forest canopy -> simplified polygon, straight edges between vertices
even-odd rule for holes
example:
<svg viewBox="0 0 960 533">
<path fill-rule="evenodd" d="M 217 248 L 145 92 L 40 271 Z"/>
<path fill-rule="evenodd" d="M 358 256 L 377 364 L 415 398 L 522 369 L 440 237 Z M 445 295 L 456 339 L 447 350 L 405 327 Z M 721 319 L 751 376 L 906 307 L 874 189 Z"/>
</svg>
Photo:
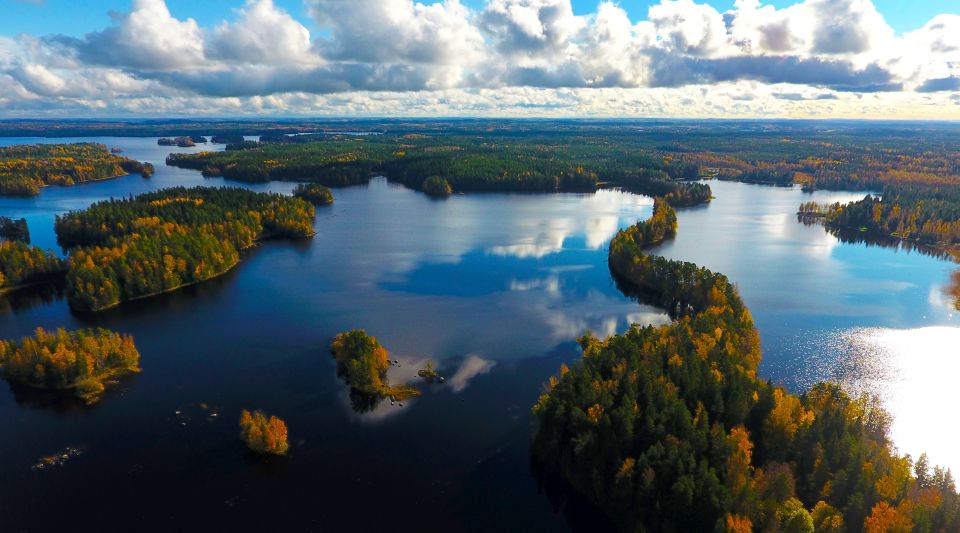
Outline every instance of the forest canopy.
<svg viewBox="0 0 960 533">
<path fill-rule="evenodd" d="M 633 326 L 627 333 L 602 340 L 588 334 L 580 339 L 584 358 L 552 379 L 533 410 L 538 422 L 532 451 L 542 469 L 603 510 L 622 531 L 788 531 L 792 532 L 883 531 L 952 531 L 960 528 L 960 503 L 951 472 L 929 466 L 924 456 L 915 462 L 897 455 L 888 437 L 889 416 L 870 398 L 852 399 L 835 384 L 819 384 L 800 397 L 756 377 L 761 355 L 758 331 L 737 291 L 726 277 L 695 265 L 648 255 L 642 250 L 671 235 L 670 206 L 659 202 L 651 219 L 619 233 L 610 245 L 610 268 L 625 284 L 642 289 L 642 297 L 670 309 L 675 319 L 669 326 Z"/>
<path fill-rule="evenodd" d="M 0 195 L 33 196 L 39 194 L 40 188 L 49 185 L 69 185 L 111 178 L 131 173 L 139 173 L 145 177 L 150 177 L 154 171 L 153 165 L 112 154 L 104 144 L 90 143 L 76 143 L 74 144 L 43 144 L 0 147 Z"/>
<path fill-rule="evenodd" d="M 224 273 L 239 262 L 241 252 L 250 248 L 259 240 L 269 238 L 305 238 L 313 235 L 314 207 L 301 199 L 277 194 L 257 193 L 239 188 L 176 187 L 124 199 L 99 202 L 85 210 L 72 212 L 57 217 L 55 225 L 59 243 L 70 250 L 66 283 L 68 301 L 75 310 L 96 311 L 111 307 L 123 301 L 157 294 L 209 279 Z"/>
<path fill-rule="evenodd" d="M 260 455 L 286 455 L 289 447 L 287 426 L 283 420 L 275 416 L 266 416 L 260 409 L 253 412 L 244 409 L 241 413 L 239 424 L 241 431 L 240 436 L 250 450 Z"/>
<path fill-rule="evenodd" d="M 293 196 L 300 198 L 314 205 L 328 205 L 334 203 L 334 197 L 331 190 L 327 187 L 314 183 L 305 184 L 301 183 L 296 186 L 292 192 Z"/>
<path fill-rule="evenodd" d="M 355 329 L 337 335 L 331 345 L 331 352 L 337 364 L 337 373 L 350 387 L 352 392 L 361 394 L 376 400 L 389 397 L 399 401 L 421 395 L 420 391 L 408 385 L 390 385 L 386 375 L 390 365 L 389 354 L 376 338 L 367 334 L 364 330 Z"/>
<path fill-rule="evenodd" d="M 171 154 L 167 159 L 168 165 L 199 170 L 205 175 L 251 182 L 278 180 L 298 180 L 334 187 L 368 183 L 371 176 L 381 174 L 410 188 L 439 196 L 459 192 L 508 191 L 515 192 L 592 192 L 602 185 L 621 185 L 641 193 L 662 195 L 678 205 L 693 205 L 710 200 L 710 190 L 708 185 L 685 182 L 700 178 L 700 166 L 678 156 L 670 157 L 641 149 L 627 137 L 535 135 L 435 135 L 405 134 L 366 136 L 326 135 L 263 135 L 260 142 L 250 141 L 229 145 L 226 151 L 191 154 Z"/>
<path fill-rule="evenodd" d="M 38 328 L 33 336 L 24 338 L 19 341 L 0 340 L 0 369 L 6 379 L 32 387 L 43 389 L 68 390 L 78 397 L 90 403 L 95 402 L 109 384 L 122 375 L 139 372 L 139 355 L 132 337 L 103 329 L 84 329 L 69 331 L 61 328 L 54 332 Z"/>
<path fill-rule="evenodd" d="M 42 283 L 61 277 L 66 268 L 63 261 L 55 255 L 34 246 L 30 246 L 20 241 L 0 241 L 0 292 L 19 287 Z"/>
<path fill-rule="evenodd" d="M 871 236 L 893 238 L 936 249 L 960 249 L 960 187 L 888 185 L 881 196 L 868 195 L 862 200 L 846 204 L 835 203 L 827 205 L 810 202 L 801 205 L 798 213 L 801 218 L 820 220 L 830 229 L 858 231 Z"/>
</svg>

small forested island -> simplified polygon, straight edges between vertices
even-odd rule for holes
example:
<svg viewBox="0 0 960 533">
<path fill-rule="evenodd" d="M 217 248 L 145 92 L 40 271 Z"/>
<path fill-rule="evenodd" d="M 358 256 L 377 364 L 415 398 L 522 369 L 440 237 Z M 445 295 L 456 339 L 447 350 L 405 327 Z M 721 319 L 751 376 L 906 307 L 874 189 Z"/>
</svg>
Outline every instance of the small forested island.
<svg viewBox="0 0 960 533">
<path fill-rule="evenodd" d="M 67 297 L 72 309 L 83 311 L 97 311 L 114 306 L 124 301 L 154 295 L 215 277 L 226 272 L 239 262 L 241 252 L 251 247 L 259 240 L 270 238 L 305 238 L 313 235 L 314 207 L 301 199 L 277 194 L 259 193 L 237 188 L 176 187 L 124 199 L 98 202 L 85 210 L 71 212 L 56 218 L 55 227 L 59 243 L 70 250 L 66 280 Z"/>
<path fill-rule="evenodd" d="M 21 241 L 0 241 L 0 293 L 19 288 L 51 281 L 62 278 L 66 269 L 64 261 L 52 253 L 43 250 L 35 246 L 30 246 Z"/>
<path fill-rule="evenodd" d="M 430 196 L 439 197 L 443 197 L 451 195 L 453 191 L 448 181 L 440 176 L 430 176 L 424 182 L 421 188 L 424 193 Z"/>
<path fill-rule="evenodd" d="M 331 345 L 331 352 L 337 364 L 337 373 L 354 391 L 380 399 L 388 397 L 400 401 L 421 395 L 420 390 L 408 385 L 390 385 L 386 375 L 390 364 L 389 355 L 386 349 L 372 336 L 359 328 L 336 335 Z"/>
<path fill-rule="evenodd" d="M 103 329 L 85 329 L 70 331 L 61 328 L 54 332 L 38 328 L 33 336 L 24 338 L 19 341 L 0 340 L 0 369 L 5 379 L 35 388 L 71 391 L 76 396 L 89 403 L 95 402 L 104 391 L 106 386 L 122 375 L 139 372 L 139 355 L 132 337 Z"/>
<path fill-rule="evenodd" d="M 29 245 L 30 241 L 29 230 L 26 219 L 22 218 L 15 220 L 4 216 L 0 216 L 0 238 L 8 240 L 14 240 L 23 242 Z"/>
<path fill-rule="evenodd" d="M 298 184 L 292 191 L 293 196 L 300 198 L 314 205 L 331 205 L 334 201 L 334 196 L 329 188 L 319 184 L 313 183 L 307 184 Z"/>
<path fill-rule="evenodd" d="M 245 409 L 241 413 L 239 424 L 241 431 L 240 436 L 250 450 L 260 455 L 285 455 L 289 449 L 288 432 L 285 422 L 276 416 L 267 417 L 262 411 L 258 410 L 251 412 Z"/>
<path fill-rule="evenodd" d="M 862 200 L 846 204 L 838 203 L 827 205 L 810 202 L 801 205 L 798 214 L 801 219 L 822 221 L 828 229 L 856 231 L 875 237 L 892 238 L 935 249 L 950 251 L 960 251 L 960 186 L 888 185 L 881 196 L 868 195 Z"/>
<path fill-rule="evenodd" d="M 837 384 L 818 384 L 799 397 L 756 376 L 761 356 L 759 334 L 737 290 L 724 275 L 688 263 L 647 255 L 644 249 L 672 235 L 676 227 L 669 204 L 658 201 L 652 218 L 616 235 L 609 248 L 610 270 L 625 283 L 643 289 L 643 296 L 670 309 L 675 322 L 663 327 L 632 327 L 627 333 L 602 340 L 588 334 L 580 339 L 584 358 L 552 379 L 533 409 L 538 425 L 532 447 L 539 468 L 603 510 L 621 531 L 764 531 L 823 532 L 960 531 L 960 501 L 951 472 L 938 468 L 931 471 L 924 455 L 915 462 L 897 455 L 887 436 L 889 417 L 873 400 L 849 398 Z"/>
<path fill-rule="evenodd" d="M 77 143 L 73 144 L 52 144 L 20 145 L 0 148 L 0 195 L 25 196 L 34 196 L 39 194 L 40 188 L 49 185 L 69 185 L 112 178 L 132 173 L 139 173 L 146 177 L 152 176 L 154 169 L 151 164 L 140 162 L 113 154 L 103 144 L 91 143 Z"/>
<path fill-rule="evenodd" d="M 203 144 L 208 142 L 206 138 L 202 136 L 184 136 L 173 138 L 162 138 L 158 139 L 157 144 L 161 146 L 194 147 L 197 144 Z"/>
<path fill-rule="evenodd" d="M 428 383 L 432 383 L 439 378 L 441 378 L 440 373 L 436 370 L 432 361 L 428 360 L 425 365 L 422 369 L 418 370 L 417 375 L 420 377 L 425 379 Z"/>
</svg>

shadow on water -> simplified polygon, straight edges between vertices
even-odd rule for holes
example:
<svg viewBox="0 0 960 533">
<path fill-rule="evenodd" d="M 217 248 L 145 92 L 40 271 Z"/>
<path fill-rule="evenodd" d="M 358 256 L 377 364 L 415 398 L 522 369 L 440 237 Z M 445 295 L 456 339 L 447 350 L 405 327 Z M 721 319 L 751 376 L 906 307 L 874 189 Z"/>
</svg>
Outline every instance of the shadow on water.
<svg viewBox="0 0 960 533">
<path fill-rule="evenodd" d="M 45 410 L 50 410 L 59 414 L 66 414 L 83 412 L 91 407 L 86 402 L 66 391 L 37 389 L 8 380 L 8 385 L 15 402 L 21 407 Z"/>
<path fill-rule="evenodd" d="M 351 407 L 356 413 L 361 414 L 371 412 L 385 399 L 382 396 L 361 391 L 353 387 L 350 387 L 349 394 L 350 403 Z"/>
<path fill-rule="evenodd" d="M 36 307 L 54 302 L 54 301 L 63 299 L 64 295 L 64 283 L 62 280 L 57 282 L 27 287 L 0 295 L 0 314 L 17 314 L 26 312 Z"/>
<path fill-rule="evenodd" d="M 826 226 L 821 218 L 797 214 L 797 220 L 805 226 L 822 226 L 826 232 L 835 237 L 842 243 L 846 244 L 861 245 L 868 247 L 878 247 L 889 248 L 911 252 L 916 252 L 942 260 L 958 260 L 958 257 L 945 250 L 920 243 L 898 239 L 894 237 L 870 231 L 862 231 L 850 228 Z"/>
<path fill-rule="evenodd" d="M 127 301 L 115 307 L 97 312 L 83 312 L 71 311 L 78 322 L 90 327 L 106 326 L 115 322 L 119 318 L 129 315 L 163 314 L 167 313 L 188 312 L 194 308 L 198 302 L 223 296 L 229 289 L 238 273 L 238 269 L 243 268 L 242 262 L 226 273 L 215 278 L 147 298 Z"/>
<path fill-rule="evenodd" d="M 618 290 L 624 295 L 642 305 L 652 306 L 664 310 L 673 321 L 688 313 L 691 308 L 687 301 L 681 298 L 671 297 L 663 292 L 651 288 L 638 285 L 620 276 L 610 268 L 610 274 Z"/>
<path fill-rule="evenodd" d="M 111 401 L 117 397 L 122 396 L 125 388 L 132 385 L 135 375 L 128 375 L 118 379 L 116 383 L 109 384 L 104 392 L 92 403 L 88 403 L 68 390 L 53 390 L 37 388 L 11 381 L 7 381 L 10 390 L 14 400 L 20 407 L 51 411 L 58 414 L 69 414 L 85 412 L 96 408 L 99 403 Z"/>
<path fill-rule="evenodd" d="M 546 496 L 554 512 L 562 515 L 571 531 L 584 533 L 593 532 L 617 531 L 615 525 L 608 516 L 580 495 L 571 491 L 568 484 L 561 478 L 545 470 L 534 457 L 531 457 L 530 470 L 537 484 L 538 493 Z"/>
</svg>

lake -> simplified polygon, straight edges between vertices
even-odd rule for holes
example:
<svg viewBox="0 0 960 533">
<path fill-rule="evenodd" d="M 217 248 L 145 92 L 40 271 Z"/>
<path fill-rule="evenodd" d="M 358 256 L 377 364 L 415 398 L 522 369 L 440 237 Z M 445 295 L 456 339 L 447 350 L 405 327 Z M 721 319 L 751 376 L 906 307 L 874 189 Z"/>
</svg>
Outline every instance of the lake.
<svg viewBox="0 0 960 533">
<path fill-rule="evenodd" d="M 572 527 L 538 489 L 527 453 L 533 426 L 530 410 L 548 376 L 580 355 L 574 339 L 588 329 L 603 335 L 624 331 L 631 323 L 667 323 L 666 314 L 620 294 L 606 266 L 606 246 L 617 230 L 651 215 L 652 199 L 616 191 L 587 194 L 474 194 L 436 200 L 376 178 L 367 186 L 335 190 L 335 205 L 317 208 L 316 237 L 304 242 L 270 241 L 256 248 L 231 273 L 207 283 L 89 316 L 74 315 L 57 295 L 15 294 L 0 302 L 0 338 L 21 337 L 37 327 L 106 327 L 135 335 L 144 372 L 123 381 L 92 408 L 0 384 L 0 418 L 9 429 L 0 434 L 0 531 L 47 530 L 89 521 L 95 505 L 107 530 L 135 523 L 149 529 L 297 526 L 297 530 L 441 529 L 555 531 Z M 842 242 L 819 227 L 799 224 L 794 213 L 801 202 L 858 200 L 863 193 L 816 192 L 712 181 L 715 200 L 710 206 L 679 210 L 679 236 L 655 251 L 726 273 L 739 287 L 763 337 L 762 375 L 797 392 L 822 379 L 838 379 L 852 391 L 879 394 L 896 418 L 891 432 L 903 452 L 930 451 L 932 462 L 960 468 L 956 430 L 941 422 L 954 398 L 951 379 L 959 368 L 960 329 L 943 289 L 956 265 L 918 252 Z M 0 198 L 0 215 L 27 218 L 34 244 L 55 249 L 54 215 L 101 200 L 177 185 L 241 185 L 163 165 L 167 153 L 223 148 L 214 144 L 187 149 L 157 146 L 155 138 L 99 138 L 91 140 L 124 149 L 123 155 L 157 165 L 152 180 L 134 176 L 66 188 L 47 188 L 32 199 Z M 384 402 L 367 412 L 355 413 L 327 348 L 334 334 L 357 326 L 376 336 L 401 364 L 390 369 L 390 381 L 419 383 L 415 372 L 430 358 L 448 380 L 400 407 Z M 237 419 L 242 408 L 260 408 L 287 420 L 292 449 L 288 458 L 264 460 L 250 456 L 238 438 Z M 61 467 L 33 470 L 39 458 L 71 447 L 80 451 Z M 289 193 L 294 183 L 272 182 L 247 188 Z M 0 144 L 77 141 L 81 139 L 0 139 Z"/>
</svg>

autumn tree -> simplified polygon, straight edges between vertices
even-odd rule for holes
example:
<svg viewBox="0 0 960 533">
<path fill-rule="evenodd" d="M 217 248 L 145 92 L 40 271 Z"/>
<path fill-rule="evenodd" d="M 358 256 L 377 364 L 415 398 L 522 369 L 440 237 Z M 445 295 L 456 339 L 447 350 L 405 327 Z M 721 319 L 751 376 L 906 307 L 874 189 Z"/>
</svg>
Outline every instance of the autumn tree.
<svg viewBox="0 0 960 533">
<path fill-rule="evenodd" d="M 241 429 L 240 436 L 250 450 L 258 454 L 271 455 L 285 455 L 289 448 L 287 427 L 284 421 L 275 416 L 267 417 L 260 409 L 253 412 L 244 409 L 241 413 L 239 424 Z"/>
</svg>

